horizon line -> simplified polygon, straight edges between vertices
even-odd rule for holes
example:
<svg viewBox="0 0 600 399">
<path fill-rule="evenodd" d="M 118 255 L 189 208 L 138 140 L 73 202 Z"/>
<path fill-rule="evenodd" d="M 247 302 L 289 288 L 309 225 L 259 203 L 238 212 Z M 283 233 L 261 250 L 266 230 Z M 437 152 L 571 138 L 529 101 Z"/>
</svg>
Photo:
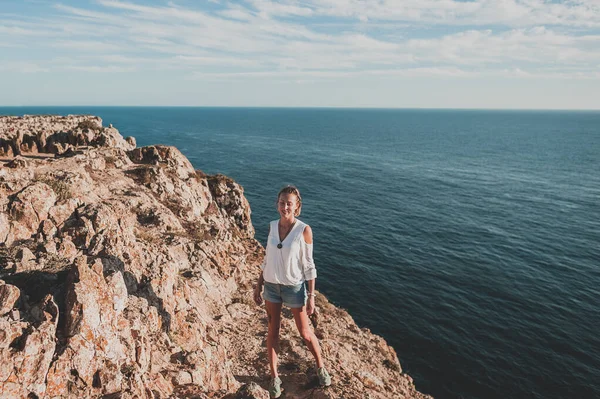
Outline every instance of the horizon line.
<svg viewBox="0 0 600 399">
<path fill-rule="evenodd" d="M 600 108 L 495 108 L 459 107 L 455 108 L 451 107 L 371 107 L 335 106 L 263 106 L 241 105 L 0 105 L 0 108 L 103 108 L 217 108 L 260 109 L 321 109 L 325 110 L 329 109 L 362 110 L 427 110 L 470 111 L 555 111 L 588 112 L 599 112 Z"/>
</svg>

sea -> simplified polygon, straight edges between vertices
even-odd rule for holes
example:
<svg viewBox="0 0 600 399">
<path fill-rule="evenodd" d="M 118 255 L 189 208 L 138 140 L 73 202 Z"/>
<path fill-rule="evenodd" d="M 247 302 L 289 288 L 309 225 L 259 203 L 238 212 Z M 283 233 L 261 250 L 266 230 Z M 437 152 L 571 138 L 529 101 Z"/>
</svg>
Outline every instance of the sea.
<svg viewBox="0 0 600 399">
<path fill-rule="evenodd" d="M 315 240 L 314 255 L 318 271 L 317 288 L 335 304 L 349 311 L 358 325 L 384 337 L 397 353 L 404 372 L 413 377 L 417 389 L 438 398 L 600 398 L 600 111 L 535 111 L 380 109 L 118 107 L 0 107 L 0 115 L 47 114 L 93 114 L 114 125 L 125 136 L 135 136 L 139 146 L 162 144 L 176 146 L 197 168 L 209 174 L 226 174 L 241 184 L 250 203 L 257 239 L 265 244 L 269 221 L 279 218 L 275 206 L 277 191 L 284 185 L 295 184 L 303 196 L 302 220 L 312 226 Z"/>
</svg>

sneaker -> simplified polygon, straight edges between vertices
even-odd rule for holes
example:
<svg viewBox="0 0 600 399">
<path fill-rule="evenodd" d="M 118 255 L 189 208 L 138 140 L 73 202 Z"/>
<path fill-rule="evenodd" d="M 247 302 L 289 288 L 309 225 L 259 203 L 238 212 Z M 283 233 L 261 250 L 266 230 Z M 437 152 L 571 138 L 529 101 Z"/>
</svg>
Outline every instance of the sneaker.
<svg viewBox="0 0 600 399">
<path fill-rule="evenodd" d="M 275 377 L 271 379 L 271 382 L 269 386 L 269 393 L 271 398 L 278 398 L 280 397 L 282 392 L 281 389 L 282 380 L 278 377 Z"/>
<path fill-rule="evenodd" d="M 317 374 L 319 381 L 319 385 L 326 387 L 331 385 L 331 378 L 325 367 L 322 367 L 317 370 Z"/>
</svg>

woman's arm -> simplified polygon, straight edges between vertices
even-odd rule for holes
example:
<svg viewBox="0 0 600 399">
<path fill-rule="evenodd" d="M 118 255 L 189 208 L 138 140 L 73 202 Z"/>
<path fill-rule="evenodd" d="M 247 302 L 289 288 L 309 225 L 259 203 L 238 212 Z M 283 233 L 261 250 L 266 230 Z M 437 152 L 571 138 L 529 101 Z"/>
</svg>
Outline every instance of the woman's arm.
<svg viewBox="0 0 600 399">
<path fill-rule="evenodd" d="M 312 279 L 312 280 L 307 281 L 308 288 L 308 292 L 307 309 L 307 314 L 310 315 L 314 312 L 315 308 L 315 283 L 316 279 Z"/>
<path fill-rule="evenodd" d="M 261 305 L 263 300 L 261 295 L 264 282 L 263 272 L 264 268 L 266 265 L 266 253 L 265 251 L 265 256 L 263 261 L 261 265 L 261 270 L 257 283 L 255 287 L 253 296 L 254 300 L 257 305 Z M 269 237 L 270 235 L 270 225 L 269 227 Z"/>
<path fill-rule="evenodd" d="M 305 276 L 311 279 L 307 279 L 308 293 L 307 307 L 306 311 L 309 316 L 314 312 L 315 306 L 315 293 L 316 271 L 312 255 L 313 236 L 311 227 L 307 225 L 303 232 L 303 237 L 306 244 L 306 248 L 304 248 L 304 266 Z"/>
<path fill-rule="evenodd" d="M 315 283 L 316 279 L 312 279 L 312 280 L 307 281 L 308 289 L 308 294 L 310 297 L 312 293 L 313 295 L 315 291 Z"/>
<path fill-rule="evenodd" d="M 312 229 L 307 225 L 303 232 L 303 242 L 301 246 L 301 259 L 304 278 L 305 281 L 313 280 L 317 277 L 317 273 L 313 258 L 313 238 Z"/>
<path fill-rule="evenodd" d="M 261 272 L 254 290 L 254 295 L 253 295 L 255 303 L 258 305 L 261 305 L 263 300 L 262 297 L 261 292 L 262 294 L 262 288 L 264 283 L 264 279 L 263 274 L 261 269 Z"/>
</svg>

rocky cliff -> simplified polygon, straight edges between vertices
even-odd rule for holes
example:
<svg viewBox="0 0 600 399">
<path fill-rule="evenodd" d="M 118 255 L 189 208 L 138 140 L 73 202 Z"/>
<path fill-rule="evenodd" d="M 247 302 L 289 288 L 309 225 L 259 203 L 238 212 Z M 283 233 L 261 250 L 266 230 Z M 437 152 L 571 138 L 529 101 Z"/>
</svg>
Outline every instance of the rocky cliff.
<svg viewBox="0 0 600 399">
<path fill-rule="evenodd" d="M 0 117 L 0 398 L 266 398 L 269 378 L 265 347 L 266 311 L 252 302 L 252 289 L 265 251 L 254 238 L 249 206 L 238 183 L 222 175 L 208 176 L 196 170 L 176 148 L 164 146 L 135 148 L 135 139 L 124 139 L 114 127 L 103 127 L 100 118 L 83 116 L 34 116 L 30 117 Z M 381 338 L 357 326 L 347 312 L 330 304 L 321 294 L 316 298 L 320 314 L 314 325 L 334 382 L 327 390 L 317 387 L 312 357 L 296 332 L 290 312 L 284 312 L 281 342 L 281 367 L 285 398 L 426 398 L 416 390 L 410 377 L 403 373 L 394 350 Z"/>
</svg>

